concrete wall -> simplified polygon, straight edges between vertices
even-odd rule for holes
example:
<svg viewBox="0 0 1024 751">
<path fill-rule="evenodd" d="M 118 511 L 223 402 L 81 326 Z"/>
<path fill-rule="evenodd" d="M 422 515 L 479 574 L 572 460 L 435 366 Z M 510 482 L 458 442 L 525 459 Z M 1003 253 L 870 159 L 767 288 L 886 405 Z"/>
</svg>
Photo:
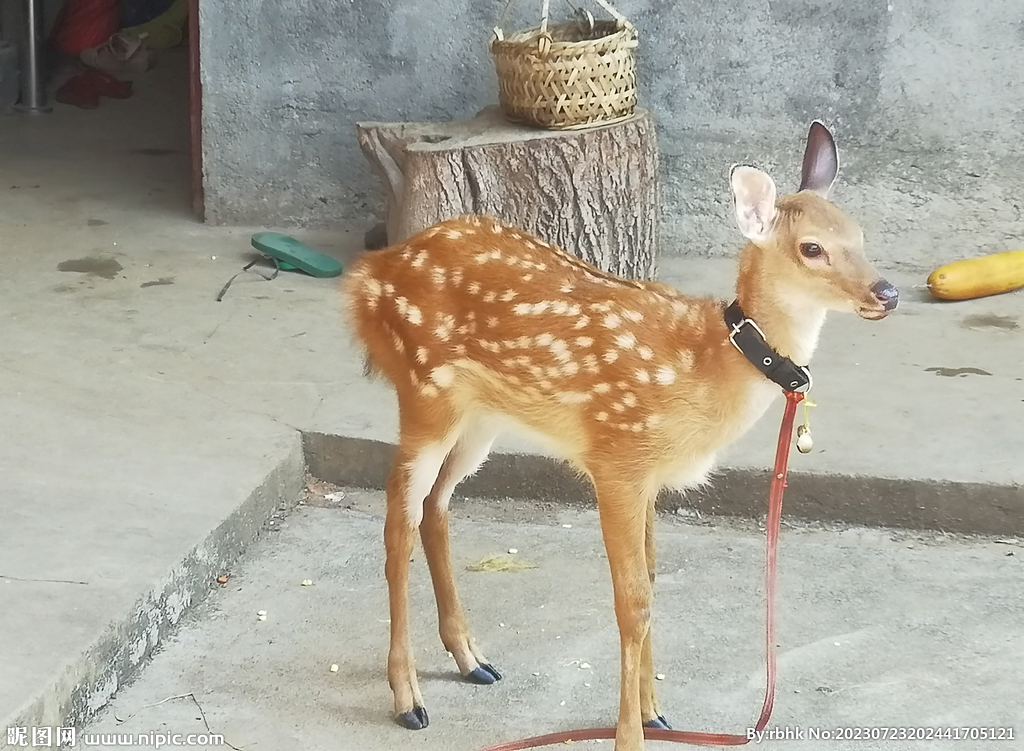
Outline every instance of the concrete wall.
<svg viewBox="0 0 1024 751">
<path fill-rule="evenodd" d="M 822 0 L 734 0 L 726 4 L 693 0 L 620 0 L 619 7 L 639 27 L 642 101 L 658 118 L 664 182 L 665 253 L 701 255 L 734 253 L 737 243 L 727 190 L 726 171 L 735 161 L 751 161 L 772 171 L 782 190 L 794 188 L 806 124 L 822 116 L 836 130 L 844 166 L 835 198 L 864 224 L 875 258 L 926 267 L 937 260 L 1024 245 L 1019 184 L 1024 168 L 1022 148 L 1024 0 Z M 496 99 L 494 75 L 486 44 L 502 0 L 341 0 L 337 2 L 238 0 L 201 0 L 207 217 L 213 222 L 305 226 L 368 225 L 379 208 L 378 186 L 354 142 L 355 120 L 409 120 L 465 118 Z M 540 2 L 522 1 L 509 28 L 533 23 Z"/>
</svg>

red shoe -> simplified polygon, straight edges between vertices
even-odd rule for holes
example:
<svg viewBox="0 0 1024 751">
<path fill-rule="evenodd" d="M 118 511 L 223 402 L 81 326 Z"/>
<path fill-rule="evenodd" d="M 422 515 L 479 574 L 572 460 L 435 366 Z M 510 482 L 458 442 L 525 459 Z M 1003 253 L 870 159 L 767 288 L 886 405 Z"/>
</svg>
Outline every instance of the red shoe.
<svg viewBox="0 0 1024 751">
<path fill-rule="evenodd" d="M 98 107 L 100 102 L 100 94 L 96 89 L 87 74 L 81 74 L 71 78 L 58 89 L 55 95 L 56 101 L 86 109 L 93 109 Z"/>
<path fill-rule="evenodd" d="M 89 69 L 80 76 L 87 79 L 89 86 L 101 96 L 119 99 L 129 98 L 132 94 L 132 81 L 123 81 L 108 73 L 95 69 Z"/>
</svg>

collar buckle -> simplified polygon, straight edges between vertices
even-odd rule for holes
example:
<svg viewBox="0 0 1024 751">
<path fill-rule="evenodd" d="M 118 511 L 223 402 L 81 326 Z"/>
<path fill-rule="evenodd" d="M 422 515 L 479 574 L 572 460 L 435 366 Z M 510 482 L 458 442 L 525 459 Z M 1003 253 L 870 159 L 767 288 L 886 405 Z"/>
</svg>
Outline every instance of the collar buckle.
<svg viewBox="0 0 1024 751">
<path fill-rule="evenodd" d="M 756 368 L 766 377 L 787 392 L 804 394 L 811 390 L 813 382 L 809 369 L 805 366 L 799 365 L 771 348 L 763 331 L 754 320 L 745 316 L 737 300 L 726 308 L 724 316 L 729 331 L 728 338 L 731 344 Z"/>
<path fill-rule="evenodd" d="M 745 317 L 737 323 L 731 324 L 730 329 L 729 340 L 736 349 L 742 354 L 747 355 L 735 340 L 736 336 L 742 332 L 744 326 L 750 325 L 755 330 L 762 340 L 766 340 L 764 333 L 754 320 Z"/>
</svg>

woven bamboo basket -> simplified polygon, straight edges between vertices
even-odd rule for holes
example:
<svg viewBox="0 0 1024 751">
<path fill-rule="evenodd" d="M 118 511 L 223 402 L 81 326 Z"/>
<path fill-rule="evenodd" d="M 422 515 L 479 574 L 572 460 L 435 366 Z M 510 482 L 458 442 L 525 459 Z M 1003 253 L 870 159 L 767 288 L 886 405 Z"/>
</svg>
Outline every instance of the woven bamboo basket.
<svg viewBox="0 0 1024 751">
<path fill-rule="evenodd" d="M 606 124 L 630 118 L 637 105 L 636 62 L 637 33 L 635 28 L 605 0 L 597 0 L 615 19 L 610 21 L 595 21 L 591 13 L 578 11 L 576 20 L 552 25 L 548 24 L 549 0 L 544 0 L 540 26 L 504 37 L 499 21 L 491 47 L 499 84 L 499 104 L 507 120 L 550 129 L 577 129 Z M 515 0 L 509 0 L 502 15 L 506 15 Z"/>
</svg>

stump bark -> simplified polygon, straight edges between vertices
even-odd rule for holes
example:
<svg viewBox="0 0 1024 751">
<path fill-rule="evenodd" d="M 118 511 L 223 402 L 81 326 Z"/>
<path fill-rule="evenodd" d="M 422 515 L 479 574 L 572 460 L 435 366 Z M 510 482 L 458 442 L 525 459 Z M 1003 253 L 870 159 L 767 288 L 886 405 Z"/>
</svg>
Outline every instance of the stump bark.
<svg viewBox="0 0 1024 751">
<path fill-rule="evenodd" d="M 660 198 L 657 145 L 653 120 L 646 110 L 639 109 L 630 120 L 579 131 L 547 131 L 509 123 L 495 106 L 466 121 L 434 123 L 358 123 L 358 143 L 383 183 L 387 199 L 386 242 L 395 244 L 438 222 L 464 214 L 488 214 L 530 232 L 569 251 L 604 270 L 633 279 L 653 279 L 657 272 Z"/>
</svg>

